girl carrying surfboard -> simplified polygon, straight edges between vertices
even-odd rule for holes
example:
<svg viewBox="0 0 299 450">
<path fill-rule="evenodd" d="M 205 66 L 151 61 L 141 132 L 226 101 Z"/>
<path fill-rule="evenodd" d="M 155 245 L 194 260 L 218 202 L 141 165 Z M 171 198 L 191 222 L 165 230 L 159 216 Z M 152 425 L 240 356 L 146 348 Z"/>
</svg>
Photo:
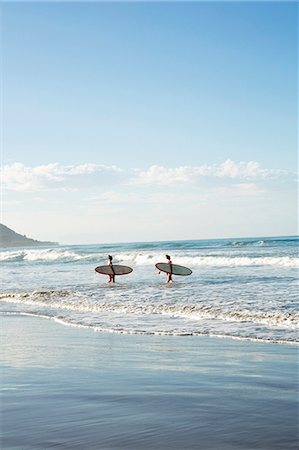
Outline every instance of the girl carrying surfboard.
<svg viewBox="0 0 299 450">
<path fill-rule="evenodd" d="M 166 259 L 168 260 L 167 262 L 170 266 L 170 271 L 171 272 L 167 273 L 167 281 L 168 283 L 172 283 L 172 264 L 171 257 L 168 255 L 166 255 Z"/>
<path fill-rule="evenodd" d="M 108 275 L 109 279 L 108 283 L 115 283 L 115 275 L 114 270 L 113 272 L 113 274 L 110 274 Z M 113 267 L 112 261 L 113 257 L 110 255 L 108 255 L 108 264 L 110 267 L 111 265 L 112 271 L 113 269 L 112 265 Z"/>
<path fill-rule="evenodd" d="M 167 275 L 167 281 L 168 283 L 172 283 L 172 276 L 175 275 L 186 276 L 191 274 L 192 270 L 186 267 L 175 264 L 173 264 L 169 255 L 166 255 L 167 262 L 156 263 L 155 266 L 159 271 L 159 274 L 161 271 L 166 273 Z"/>
</svg>

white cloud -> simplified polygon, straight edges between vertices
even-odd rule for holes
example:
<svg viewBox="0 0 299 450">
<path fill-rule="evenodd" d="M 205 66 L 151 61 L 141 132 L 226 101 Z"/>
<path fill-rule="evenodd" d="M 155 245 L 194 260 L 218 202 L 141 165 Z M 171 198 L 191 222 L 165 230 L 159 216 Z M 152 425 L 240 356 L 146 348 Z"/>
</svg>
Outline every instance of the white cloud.
<svg viewBox="0 0 299 450">
<path fill-rule="evenodd" d="M 161 205 L 161 208 L 165 208 L 165 205 L 174 204 L 174 205 L 183 204 L 187 204 L 189 205 L 194 204 L 194 205 L 207 203 L 209 196 L 207 193 L 203 194 L 203 193 L 177 192 L 171 192 L 164 192 L 154 193 L 150 194 L 146 199 L 150 203 L 158 205 Z"/>
<path fill-rule="evenodd" d="M 257 195 L 265 192 L 263 189 L 256 184 L 254 183 L 238 183 L 240 184 L 236 184 L 233 186 L 240 195 Z"/>
<path fill-rule="evenodd" d="M 65 165 L 54 163 L 32 167 L 26 166 L 20 162 L 9 165 L 4 165 L 1 170 L 1 178 L 2 188 L 12 191 L 25 192 L 58 191 L 73 191 L 83 187 L 105 185 L 106 187 L 120 182 L 124 185 L 151 185 L 162 186 L 181 185 L 195 183 L 205 178 L 223 180 L 231 180 L 235 182 L 251 183 L 257 180 L 269 179 L 288 174 L 288 172 L 262 168 L 259 163 L 254 161 L 244 162 L 235 162 L 228 159 L 220 164 L 193 166 L 183 166 L 171 168 L 157 165 L 153 165 L 146 169 L 132 169 L 125 171 L 114 165 L 104 165 L 88 163 L 73 165 Z M 102 200 L 113 201 L 118 201 L 119 194 L 109 193 L 104 193 Z M 110 175 L 116 175 L 122 173 L 121 180 L 119 177 L 110 179 Z"/>
<path fill-rule="evenodd" d="M 94 164 L 68 165 L 63 165 L 55 163 L 33 167 L 27 167 L 21 163 L 16 163 L 9 165 L 4 165 L 1 169 L 1 179 L 2 187 L 9 190 L 23 192 L 27 191 L 30 192 L 53 189 L 57 189 L 57 186 L 71 177 L 88 175 L 97 173 L 110 172 L 118 172 L 122 171 L 118 167 Z"/>
<path fill-rule="evenodd" d="M 218 165 L 184 166 L 173 168 L 167 168 L 162 166 L 154 165 L 146 170 L 136 170 L 136 175 L 131 181 L 132 184 L 143 184 L 166 185 L 189 183 L 204 177 L 210 177 L 236 179 L 244 180 L 257 179 L 261 179 L 276 176 L 286 173 L 282 171 L 265 169 L 261 168 L 259 163 L 254 161 L 237 163 L 229 159 Z"/>
<path fill-rule="evenodd" d="M 222 163 L 219 167 L 212 166 L 212 175 L 219 177 L 239 178 L 243 179 L 256 178 L 263 178 L 269 176 L 269 171 L 261 168 L 258 162 L 253 161 L 247 162 L 243 162 L 237 163 L 228 159 Z"/>
<path fill-rule="evenodd" d="M 175 184 L 188 181 L 189 180 L 192 169 L 191 167 L 166 168 L 161 166 L 153 165 L 148 169 L 144 171 L 136 171 L 136 177 L 132 180 L 133 184 L 157 184 L 164 185 Z"/>
<path fill-rule="evenodd" d="M 88 202 L 95 203 L 105 202 L 110 203 L 132 203 L 136 202 L 140 200 L 140 195 L 137 193 L 128 193 L 113 191 L 107 191 L 95 196 L 93 196 L 86 199 Z"/>
</svg>

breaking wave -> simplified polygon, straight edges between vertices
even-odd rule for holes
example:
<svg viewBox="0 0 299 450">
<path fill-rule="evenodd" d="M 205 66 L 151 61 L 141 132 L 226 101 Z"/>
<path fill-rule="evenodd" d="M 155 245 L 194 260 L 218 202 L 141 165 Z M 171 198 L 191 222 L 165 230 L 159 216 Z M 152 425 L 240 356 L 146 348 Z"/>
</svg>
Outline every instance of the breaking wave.
<svg viewBox="0 0 299 450">
<path fill-rule="evenodd" d="M 0 253 L 0 261 L 7 262 L 19 262 L 23 261 L 32 262 L 67 262 L 78 261 L 90 258 L 94 259 L 95 255 L 86 254 L 82 254 L 71 251 L 64 249 L 23 249 L 25 250 L 9 251 L 5 251 Z"/>
<path fill-rule="evenodd" d="M 268 241 L 260 240 L 258 241 L 253 242 L 243 241 L 234 241 L 234 242 L 227 244 L 234 247 L 254 246 L 262 246 L 269 245 Z"/>
<path fill-rule="evenodd" d="M 298 241 L 298 237 L 296 236 L 292 236 L 294 237 L 274 238 L 263 238 L 255 240 L 251 239 L 237 240 L 233 240 L 226 243 L 226 246 L 241 247 L 247 247 L 251 246 L 255 247 L 272 246 L 283 245 L 283 246 L 287 244 L 293 244 Z"/>
<path fill-rule="evenodd" d="M 178 264 L 190 267 L 203 266 L 228 267 L 253 266 L 271 266 L 295 268 L 299 268 L 299 258 L 295 256 L 241 256 L 231 255 L 227 256 L 205 255 L 200 255 L 197 253 L 182 255 L 172 251 L 172 259 Z M 5 251 L 0 253 L 0 260 L 4 263 L 16 262 L 39 263 L 57 263 L 84 262 L 97 263 L 100 261 L 104 262 L 106 259 L 106 254 L 102 253 L 88 253 L 72 251 L 65 249 L 31 249 L 12 251 Z M 148 252 L 144 251 L 142 252 L 120 252 L 115 259 L 120 263 L 129 264 L 138 266 L 149 265 L 153 265 L 157 262 L 165 259 L 164 254 L 156 251 Z"/>
<path fill-rule="evenodd" d="M 0 295 L 0 301 L 16 304 L 51 308 L 55 310 L 67 310 L 85 313 L 99 314 L 105 312 L 126 315 L 166 315 L 172 317 L 182 317 L 194 320 L 211 319 L 223 321 L 240 322 L 248 322 L 278 327 L 285 327 L 291 329 L 297 329 L 299 326 L 299 313 L 283 311 L 278 312 L 242 309 L 242 310 L 233 308 L 229 309 L 221 306 L 201 305 L 171 304 L 157 304 L 153 303 L 141 304 L 126 302 L 119 303 L 113 302 L 102 302 L 95 300 L 86 298 L 77 292 L 67 291 L 38 291 L 30 293 L 9 293 Z"/>
<path fill-rule="evenodd" d="M 49 314 L 45 314 L 25 312 L 4 312 L 0 312 L 0 315 L 15 316 L 26 316 L 52 320 L 65 326 L 80 328 L 91 329 L 96 332 L 107 333 L 127 334 L 148 335 L 173 336 L 205 336 L 213 338 L 230 339 L 241 341 L 245 341 L 269 343 L 293 345 L 298 345 L 299 343 L 297 340 L 290 341 L 290 340 L 270 338 L 265 337 L 241 336 L 229 333 L 220 333 L 209 331 L 182 331 L 174 329 L 175 330 L 146 330 L 138 328 L 107 327 L 103 326 L 96 326 L 91 323 L 79 323 L 68 317 L 60 316 L 56 316 Z"/>
</svg>

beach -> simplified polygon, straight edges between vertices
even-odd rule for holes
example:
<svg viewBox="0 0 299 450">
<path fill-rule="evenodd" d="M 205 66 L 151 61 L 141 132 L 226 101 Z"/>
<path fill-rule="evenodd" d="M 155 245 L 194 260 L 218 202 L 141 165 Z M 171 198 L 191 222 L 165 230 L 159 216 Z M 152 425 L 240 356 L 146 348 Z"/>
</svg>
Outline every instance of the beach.
<svg viewBox="0 0 299 450">
<path fill-rule="evenodd" d="M 240 449 L 281 450 L 298 448 L 298 417 L 297 413 L 298 349 L 296 345 L 280 344 L 197 336 L 163 336 L 96 332 L 91 329 L 63 325 L 52 320 L 15 314 L 1 316 L 1 330 L 2 356 L 1 371 L 2 399 L 1 403 L 2 445 L 3 449 L 120 449 Z"/>
<path fill-rule="evenodd" d="M 1 4 L 2 96 L 1 145 L 0 302 L 0 450 L 299 450 L 298 368 L 299 328 L 298 139 L 298 0 L 107 1 L 5 0 Z"/>
</svg>

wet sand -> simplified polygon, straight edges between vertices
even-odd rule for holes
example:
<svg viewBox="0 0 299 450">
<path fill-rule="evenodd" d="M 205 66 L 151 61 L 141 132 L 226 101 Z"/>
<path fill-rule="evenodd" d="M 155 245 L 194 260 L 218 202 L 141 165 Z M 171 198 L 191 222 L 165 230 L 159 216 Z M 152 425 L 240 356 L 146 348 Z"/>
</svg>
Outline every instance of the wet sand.
<svg viewBox="0 0 299 450">
<path fill-rule="evenodd" d="M 82 328 L 66 327 L 51 320 L 18 315 L 1 317 L 1 388 L 2 394 L 1 407 L 2 449 L 112 449 L 140 450 L 153 449 L 251 450 L 298 449 L 298 385 L 298 346 L 250 342 L 204 337 L 187 337 L 105 334 Z"/>
</svg>

